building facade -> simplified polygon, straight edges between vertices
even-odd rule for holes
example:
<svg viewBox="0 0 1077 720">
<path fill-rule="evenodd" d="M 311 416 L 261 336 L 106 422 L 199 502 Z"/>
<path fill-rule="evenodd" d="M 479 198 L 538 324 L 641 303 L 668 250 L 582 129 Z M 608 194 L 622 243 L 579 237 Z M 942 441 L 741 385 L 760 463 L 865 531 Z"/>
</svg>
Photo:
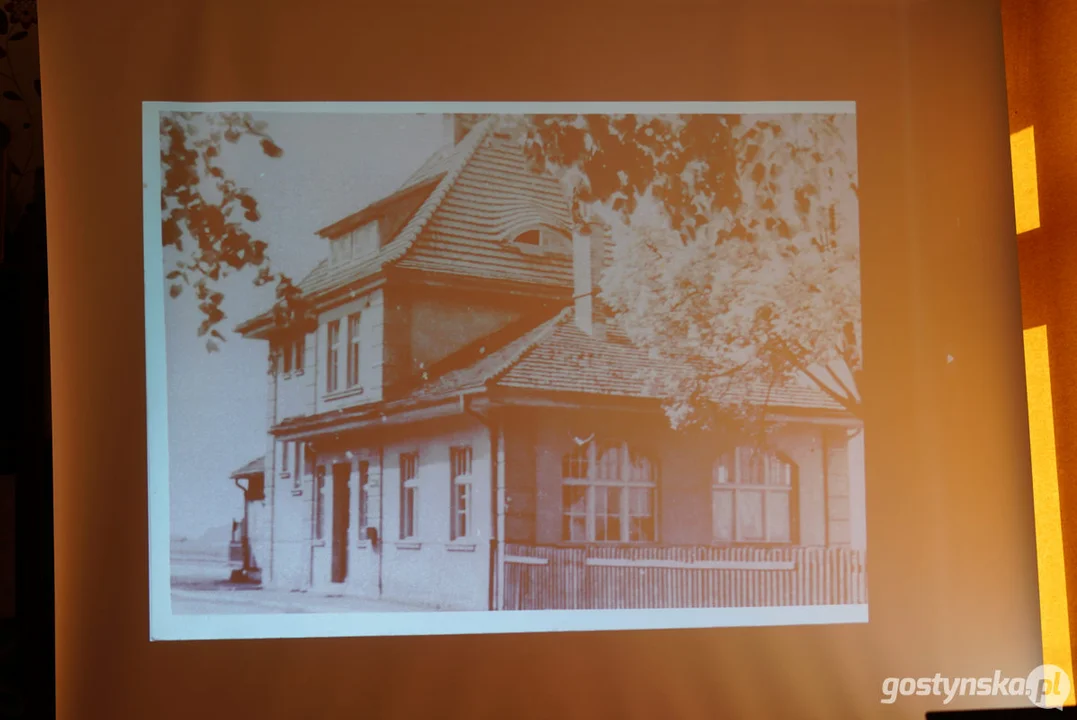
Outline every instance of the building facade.
<svg viewBox="0 0 1077 720">
<path fill-rule="evenodd" d="M 251 575 L 271 587 L 324 589 L 440 609 L 527 609 L 733 605 L 849 604 L 865 602 L 861 423 L 817 388 L 786 387 L 767 394 L 771 425 L 765 451 L 731 436 L 670 429 L 651 379 L 670 371 L 630 342 L 596 300 L 597 279 L 609 251 L 601 234 L 573 230 L 567 196 L 554 176 L 531 168 L 519 143 L 492 117 L 454 116 L 447 145 L 392 195 L 322 230 L 327 257 L 298 285 L 307 311 L 287 321 L 270 311 L 240 324 L 238 332 L 268 344 L 267 440 L 259 495 L 248 497 L 244 522 Z"/>
</svg>

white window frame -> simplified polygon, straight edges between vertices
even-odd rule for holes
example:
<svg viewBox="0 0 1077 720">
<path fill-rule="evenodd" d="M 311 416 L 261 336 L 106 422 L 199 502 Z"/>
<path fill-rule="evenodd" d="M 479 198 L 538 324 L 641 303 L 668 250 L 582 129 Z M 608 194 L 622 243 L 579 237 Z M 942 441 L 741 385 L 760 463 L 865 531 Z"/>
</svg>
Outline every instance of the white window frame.
<svg viewBox="0 0 1077 720">
<path fill-rule="evenodd" d="M 325 544 L 326 509 L 325 492 L 327 479 L 331 472 L 330 468 L 324 465 L 318 465 L 315 471 L 313 480 L 314 524 L 314 538 L 316 543 Z"/>
<path fill-rule="evenodd" d="M 712 532 L 714 543 L 727 544 L 791 545 L 795 538 L 795 487 L 798 473 L 796 465 L 792 461 L 778 453 L 745 446 L 740 446 L 717 458 L 712 467 Z M 746 497 L 759 497 L 762 533 L 758 538 L 745 535 L 739 521 L 740 505 Z M 788 515 L 783 536 L 772 528 L 768 511 L 768 498 L 783 496 Z M 721 537 L 718 529 L 719 497 L 724 495 L 730 498 L 732 530 L 732 537 Z M 756 456 L 762 456 L 763 468 L 761 476 L 752 477 L 749 465 Z"/>
<path fill-rule="evenodd" d="M 282 478 L 287 478 L 291 477 L 291 470 L 290 466 L 291 462 L 290 455 L 290 441 L 281 441 L 280 443 L 281 447 L 279 476 Z"/>
<path fill-rule="evenodd" d="M 353 234 L 349 233 L 330 240 L 330 263 L 334 265 L 343 263 L 352 259 L 353 255 Z"/>
<path fill-rule="evenodd" d="M 473 535 L 472 511 L 473 501 L 473 464 L 474 456 L 472 446 L 452 446 L 450 450 L 450 540 L 460 540 Z"/>
<path fill-rule="evenodd" d="M 330 321 L 326 325 L 327 346 L 326 361 L 326 393 L 333 393 L 339 390 L 340 360 L 340 323 L 340 319 Z"/>
<path fill-rule="evenodd" d="M 572 248 L 571 241 L 561 233 L 547 227 L 532 227 L 518 231 L 512 236 L 512 244 L 520 251 L 526 254 L 534 254 L 538 255 L 553 254 L 568 256 L 572 255 Z M 534 244 L 523 242 L 521 238 L 530 233 L 538 233 L 538 242 Z"/>
<path fill-rule="evenodd" d="M 365 541 L 364 533 L 366 528 L 371 526 L 370 519 L 369 494 L 370 472 L 370 461 L 359 459 L 356 464 L 355 470 L 356 474 L 356 488 L 357 504 L 356 513 L 357 525 L 360 535 L 360 541 Z"/>
<path fill-rule="evenodd" d="M 300 339 L 283 341 L 278 346 L 277 354 L 279 358 L 277 366 L 285 378 L 303 375 L 305 362 L 305 334 Z"/>
<path fill-rule="evenodd" d="M 349 259 L 361 259 L 373 257 L 380 248 L 380 221 L 375 219 L 357 228 L 349 234 L 350 240 L 350 250 Z"/>
<path fill-rule="evenodd" d="M 400 488 L 400 530 L 399 535 L 401 540 L 416 540 L 419 536 L 419 513 L 420 491 L 419 484 L 420 466 L 419 455 L 417 451 L 401 453 L 399 458 Z"/>
<path fill-rule="evenodd" d="M 289 341 L 281 344 L 280 348 L 281 366 L 281 371 L 285 377 L 289 377 L 293 370 L 293 366 L 292 343 Z"/>
<path fill-rule="evenodd" d="M 358 312 L 347 316 L 346 361 L 346 368 L 345 389 L 351 389 L 361 387 L 362 365 L 362 345 L 361 334 L 362 312 Z"/>
<path fill-rule="evenodd" d="M 294 375 L 302 375 L 305 371 L 305 356 L 306 334 L 304 333 L 300 338 L 292 343 L 289 347 L 289 352 L 294 352 L 292 367 Z"/>
<path fill-rule="evenodd" d="M 293 456 L 294 467 L 293 480 L 293 490 L 299 492 L 302 488 L 302 480 L 306 463 L 309 459 L 308 451 L 306 443 L 300 442 L 295 442 Z"/>
<path fill-rule="evenodd" d="M 573 476 L 565 471 L 574 461 L 579 468 L 579 459 L 572 458 L 579 449 L 574 449 L 562 458 L 562 541 L 568 543 L 631 544 L 657 543 L 659 536 L 659 517 L 658 498 L 659 466 L 652 456 L 642 453 L 633 453 L 629 442 L 602 442 L 591 439 L 585 447 L 587 468 L 587 477 Z M 598 476 L 599 460 L 605 458 L 611 450 L 616 453 L 618 478 L 603 478 Z M 611 514 L 608 507 L 604 513 L 597 513 L 601 487 L 608 503 L 608 489 L 617 489 L 619 497 L 615 514 Z M 564 501 L 567 488 L 584 488 L 584 506 L 582 511 L 570 509 Z M 619 526 L 618 538 L 598 538 L 600 517 L 604 520 L 615 516 Z M 649 494 L 650 513 L 645 515 L 632 512 L 632 496 L 641 489 Z M 632 518 L 650 518 L 650 537 L 631 538 Z M 572 539 L 572 518 L 585 518 L 585 539 Z M 649 479 L 631 478 L 633 469 L 639 467 L 633 460 L 646 462 L 643 467 L 648 468 Z"/>
</svg>

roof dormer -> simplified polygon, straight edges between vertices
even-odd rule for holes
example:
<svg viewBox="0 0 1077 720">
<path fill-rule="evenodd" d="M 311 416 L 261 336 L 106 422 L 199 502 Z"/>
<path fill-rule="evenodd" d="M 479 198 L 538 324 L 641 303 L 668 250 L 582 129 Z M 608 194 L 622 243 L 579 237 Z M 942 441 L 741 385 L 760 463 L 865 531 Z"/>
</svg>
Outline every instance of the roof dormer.
<svg viewBox="0 0 1077 720">
<path fill-rule="evenodd" d="M 384 245 L 390 242 L 430 194 L 441 178 L 439 174 L 402 189 L 333 224 L 318 231 L 318 235 L 329 240 L 329 265 L 361 262 L 373 258 Z"/>
<path fill-rule="evenodd" d="M 572 252 L 572 241 L 567 233 L 547 225 L 537 225 L 521 230 L 517 230 L 510 234 L 510 244 L 523 253 L 537 255 L 553 255 L 570 256 Z"/>
<path fill-rule="evenodd" d="M 349 262 L 366 260 L 376 255 L 381 246 L 379 222 L 375 220 L 361 225 L 355 229 L 330 240 L 330 263 L 334 265 Z"/>
</svg>

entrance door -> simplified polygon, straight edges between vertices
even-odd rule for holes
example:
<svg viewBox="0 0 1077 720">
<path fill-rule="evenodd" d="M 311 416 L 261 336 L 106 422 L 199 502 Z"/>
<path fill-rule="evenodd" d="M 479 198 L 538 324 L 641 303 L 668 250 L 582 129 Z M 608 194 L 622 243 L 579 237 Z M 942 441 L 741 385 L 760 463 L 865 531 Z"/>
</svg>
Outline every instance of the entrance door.
<svg viewBox="0 0 1077 720">
<path fill-rule="evenodd" d="M 332 472 L 333 486 L 332 560 L 331 573 L 331 580 L 335 583 L 340 583 L 345 581 L 347 574 L 348 533 L 350 521 L 350 502 L 349 483 L 351 471 L 351 463 L 334 464 Z"/>
</svg>

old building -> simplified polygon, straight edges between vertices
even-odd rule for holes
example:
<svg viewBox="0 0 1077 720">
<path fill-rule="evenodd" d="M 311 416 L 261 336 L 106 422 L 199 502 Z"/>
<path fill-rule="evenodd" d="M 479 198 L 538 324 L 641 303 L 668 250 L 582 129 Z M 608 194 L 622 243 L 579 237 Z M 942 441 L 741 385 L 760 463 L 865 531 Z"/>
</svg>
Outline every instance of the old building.
<svg viewBox="0 0 1077 720">
<path fill-rule="evenodd" d="M 434 156 L 393 194 L 321 230 L 327 257 L 298 285 L 309 312 L 289 322 L 269 311 L 239 325 L 240 334 L 266 342 L 269 365 L 265 479 L 248 498 L 244 523 L 252 574 L 271 587 L 326 589 L 451 609 L 497 609 L 866 603 L 863 570 L 863 483 L 860 423 L 825 394 L 810 386 L 775 389 L 767 402 L 774 429 L 766 452 L 713 433 L 671 431 L 649 378 L 670 371 L 631 343 L 595 298 L 598 271 L 606 257 L 603 235 L 573 230 L 566 196 L 556 178 L 530 169 L 522 149 L 493 117 L 455 116 L 446 150 Z"/>
</svg>

